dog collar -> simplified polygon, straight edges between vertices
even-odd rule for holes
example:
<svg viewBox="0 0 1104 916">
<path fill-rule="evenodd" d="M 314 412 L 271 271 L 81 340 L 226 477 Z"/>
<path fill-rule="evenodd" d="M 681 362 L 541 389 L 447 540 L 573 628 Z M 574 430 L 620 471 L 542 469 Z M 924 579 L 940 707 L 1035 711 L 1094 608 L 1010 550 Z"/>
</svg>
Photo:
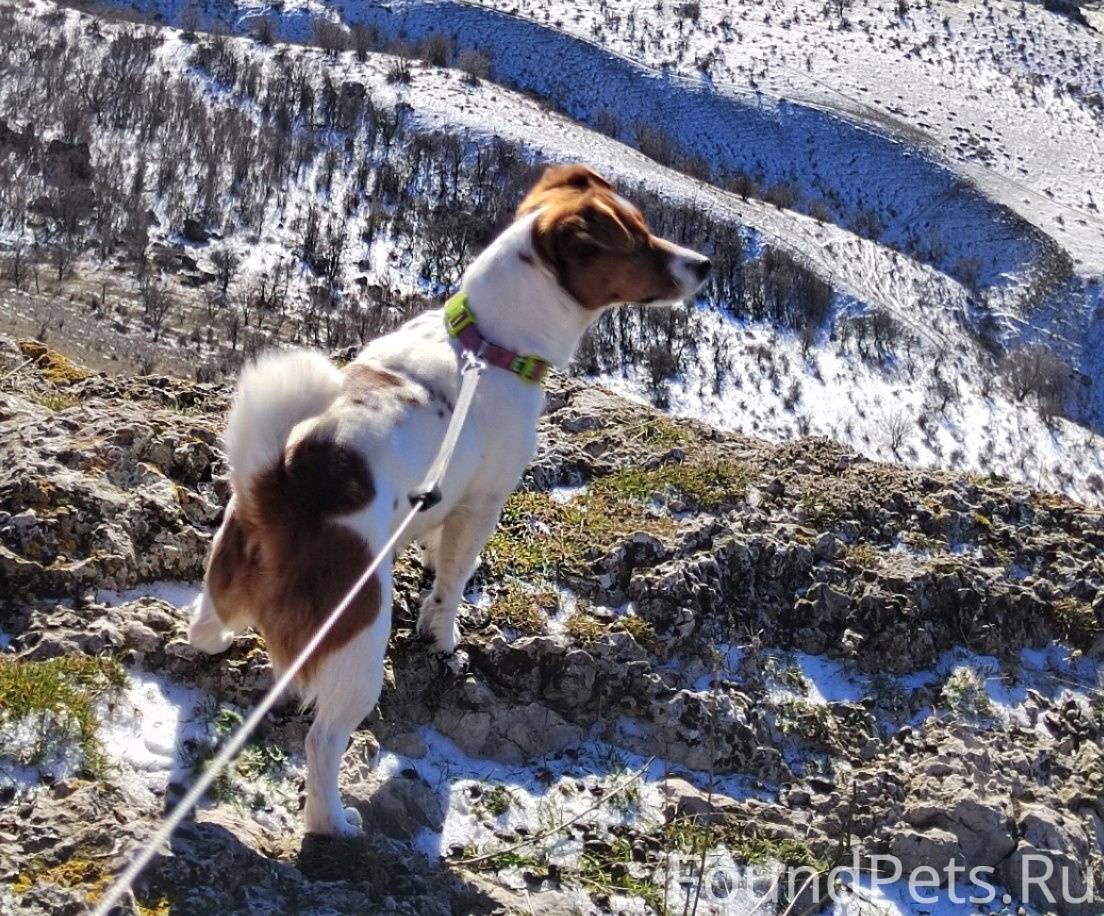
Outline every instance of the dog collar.
<svg viewBox="0 0 1104 916">
<path fill-rule="evenodd" d="M 476 318 L 470 307 L 468 294 L 459 291 L 447 300 L 444 306 L 446 325 L 451 336 L 456 337 L 465 348 L 490 364 L 513 373 L 528 383 L 540 384 L 551 366 L 546 360 L 530 355 L 522 355 L 488 341 L 480 332 L 476 324 Z"/>
</svg>

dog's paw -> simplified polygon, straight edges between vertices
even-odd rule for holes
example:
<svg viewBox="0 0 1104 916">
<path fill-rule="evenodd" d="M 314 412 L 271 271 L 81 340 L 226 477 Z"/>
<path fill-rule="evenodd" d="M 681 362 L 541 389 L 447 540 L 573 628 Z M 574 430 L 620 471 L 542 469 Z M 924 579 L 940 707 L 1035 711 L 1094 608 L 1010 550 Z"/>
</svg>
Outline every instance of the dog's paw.
<svg viewBox="0 0 1104 916">
<path fill-rule="evenodd" d="M 349 839 L 364 835 L 362 818 L 359 812 L 355 808 L 347 807 L 334 816 L 308 816 L 306 820 L 306 833 L 315 835 Z"/>
<path fill-rule="evenodd" d="M 435 595 L 430 595 L 423 604 L 417 622 L 417 634 L 421 637 L 429 639 L 435 652 L 452 653 L 460 640 L 460 631 L 456 621 L 456 613 L 452 609 L 447 610 Z"/>
<path fill-rule="evenodd" d="M 450 654 L 454 652 L 460 640 L 460 628 L 454 621 L 450 626 L 444 621 L 442 626 L 435 628 L 431 635 L 433 648 L 435 652 Z"/>
<path fill-rule="evenodd" d="M 189 644 L 196 649 L 207 654 L 219 654 L 229 648 L 234 638 L 234 634 L 224 629 L 216 622 L 208 620 L 196 620 L 189 626 L 188 637 Z"/>
</svg>

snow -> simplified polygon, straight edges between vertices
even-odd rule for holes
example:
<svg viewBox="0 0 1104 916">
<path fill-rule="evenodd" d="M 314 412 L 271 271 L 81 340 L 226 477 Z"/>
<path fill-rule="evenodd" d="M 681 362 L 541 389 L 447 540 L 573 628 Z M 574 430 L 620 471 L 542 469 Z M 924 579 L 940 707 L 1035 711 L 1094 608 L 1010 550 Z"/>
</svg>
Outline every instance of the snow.
<svg viewBox="0 0 1104 916">
<path fill-rule="evenodd" d="M 493 851 L 508 845 L 494 834 L 522 830 L 531 836 L 585 814 L 579 823 L 601 832 L 627 824 L 643 829 L 660 826 L 664 804 L 663 779 L 669 774 L 687 778 L 705 789 L 710 776 L 671 765 L 657 757 L 650 760 L 595 738 L 563 754 L 516 766 L 470 757 L 434 729 L 426 725 L 418 730 L 428 749 L 422 758 L 407 758 L 381 748 L 376 776 L 382 780 L 411 769 L 436 792 L 446 814 L 438 831 L 423 829 L 416 838 L 416 847 L 430 858 L 440 858 L 459 848 Z M 528 850 L 541 849 L 565 866 L 576 866 L 582 850 L 575 831 L 566 830 Z M 495 817 L 483 808 L 487 790 L 500 785 L 509 795 L 509 808 Z M 715 779 L 714 790 L 741 799 L 753 794 L 743 779 Z M 602 793 L 623 783 L 639 771 L 641 775 L 624 794 L 597 805 Z M 628 729 L 637 724 L 625 719 Z"/>
<path fill-rule="evenodd" d="M 143 598 L 156 598 L 176 607 L 183 608 L 190 606 L 200 595 L 202 588 L 202 583 L 175 581 L 156 581 L 121 591 L 102 589 L 97 592 L 97 601 L 111 607 L 116 607 Z"/>
<path fill-rule="evenodd" d="M 66 740 L 52 741 L 42 759 L 31 765 L 22 765 L 16 761 L 34 759 L 42 734 L 48 730 L 57 730 L 57 718 L 48 713 L 38 713 L 13 721 L 0 716 L 0 769 L 0 789 L 12 789 L 17 799 L 32 794 L 45 784 L 70 778 L 82 771 L 85 761 L 75 735 Z"/>
<path fill-rule="evenodd" d="M 577 486 L 557 486 L 552 488 L 548 494 L 552 501 L 562 505 L 570 503 L 585 492 L 587 488 L 586 484 Z"/>
<path fill-rule="evenodd" d="M 1000 894 L 994 887 L 986 887 L 960 882 L 953 890 L 949 887 L 933 888 L 919 885 L 911 886 L 908 880 L 874 882 L 868 875 L 862 875 L 845 889 L 840 890 L 828 913 L 832 916 L 863 916 L 875 912 L 883 916 L 976 916 L 980 907 L 969 902 L 971 898 L 989 903 L 997 909 L 985 909 L 980 912 L 1006 913 L 1035 912 L 1014 907 L 1007 910 L 999 909 L 1002 903 L 1013 904 L 1012 898 Z"/>
<path fill-rule="evenodd" d="M 1104 84 L 1100 70 L 1089 68 L 1096 39 L 1045 10 L 998 4 L 981 18 L 958 8 L 914 9 L 900 23 L 887 0 L 850 8 L 851 28 L 841 28 L 810 0 L 780 0 L 761 13 L 706 0 L 699 27 L 645 16 L 632 0 L 579 10 L 548 0 L 525 0 L 512 13 L 458 0 L 399 2 L 389 8 L 303 2 L 280 6 L 216 0 L 207 13 L 242 31 L 257 14 L 273 15 L 281 35 L 307 39 L 312 16 L 334 11 L 416 35 L 442 28 L 493 52 L 496 79 L 546 94 L 583 124 L 491 82 L 472 87 L 456 71 L 415 65 L 412 85 L 388 85 L 389 55 L 327 59 L 318 50 L 298 49 L 309 73 L 362 82 L 378 105 L 406 104 L 414 128 L 459 133 L 476 142 L 509 139 L 534 156 L 588 160 L 631 190 L 640 184 L 667 200 L 703 207 L 713 219 L 746 227 L 749 252 L 774 244 L 831 282 L 837 293 L 833 316 L 876 310 L 891 313 L 918 338 L 884 363 L 867 363 L 833 339 L 818 339 L 807 357 L 799 337 L 705 308 L 692 312 L 696 351 L 682 376 L 671 381 L 671 411 L 777 441 L 804 435 L 828 435 L 873 458 L 1001 475 L 1088 501 L 1100 501 L 1093 475 L 1104 477 L 1104 454 L 1089 429 L 1061 419 L 1048 428 L 1031 402 L 1020 403 L 990 384 L 994 372 L 972 331 L 986 310 L 997 317 L 1004 341 L 1044 339 L 1092 381 L 1104 367 L 1104 295 L 1092 278 L 1104 273 L 1104 233 L 1097 212 L 1100 165 L 1079 153 L 1095 147 L 1098 125 L 1087 106 L 1061 90 L 1058 72 L 1089 90 Z M 840 210 L 834 223 L 748 200 L 659 165 L 622 142 L 585 129 L 608 106 L 626 123 L 637 117 L 677 126 L 679 140 L 721 169 L 740 166 L 774 180 L 792 180 Z M 311 202 L 330 207 L 345 192 L 350 173 L 339 168 L 329 196 L 317 197 L 317 162 L 286 193 L 287 208 L 266 219 L 260 238 L 231 234 L 225 241 L 251 271 L 270 270 L 296 246 L 293 225 Z M 344 254 L 350 270 L 366 258 L 372 279 L 408 291 L 425 291 L 415 269 L 382 237 L 367 248 L 353 237 Z M 199 82 L 214 104 L 252 108 L 188 66 L 189 44 L 170 30 L 157 52 L 159 65 Z M 849 230 L 843 213 L 861 205 L 878 209 L 889 230 L 878 242 Z M 908 248 L 906 234 L 924 224 L 940 236 L 943 254 L 926 262 Z M 1091 424 L 1104 422 L 1104 386 L 1095 384 L 1072 406 Z M 947 411 L 932 411 L 928 388 L 938 369 L 959 388 Z M 964 257 L 981 259 L 981 291 L 974 293 L 947 273 Z M 623 393 L 644 400 L 650 386 L 631 369 L 601 379 Z M 237 42 L 263 68 L 289 49 Z M 184 5 L 150 0 L 139 5 L 172 22 Z M 905 442 L 894 448 L 885 430 L 899 419 L 910 426 Z M 715 394 L 713 380 L 721 353 L 735 366 Z M 752 347 L 769 347 L 786 366 L 759 365 Z M 1053 239 L 1072 249 L 1081 262 L 1068 272 Z M 990 198 L 961 187 L 976 169 Z M 714 64 L 708 79 L 693 64 L 708 53 Z M 998 151 L 981 158 L 974 135 Z M 802 393 L 795 404 L 786 396 L 796 383 Z M 996 118 L 994 100 L 1014 116 Z M 563 79 L 572 69 L 588 79 Z"/>
<path fill-rule="evenodd" d="M 821 704 L 840 702 L 858 702 L 870 693 L 865 678 L 860 678 L 850 671 L 839 661 L 828 657 L 796 652 L 794 656 L 803 676 L 809 684 L 808 698 L 811 702 Z"/>
<path fill-rule="evenodd" d="M 964 671 L 979 678 L 994 715 L 1000 723 L 1014 723 L 1026 728 L 1032 727 L 1032 717 L 1025 708 L 1030 701 L 1029 690 L 1053 702 L 1062 702 L 1070 698 L 1085 708 L 1104 699 L 1104 666 L 1075 652 L 1061 643 L 1053 642 L 1042 648 L 1022 650 L 1018 665 L 1003 665 L 997 657 L 978 654 L 960 647 L 943 653 L 935 666 L 897 679 L 898 685 L 905 690 L 914 690 L 940 683 L 957 671 Z M 913 724 L 920 724 L 930 717 L 940 713 L 929 708 L 918 712 Z M 1040 720 L 1033 726 L 1047 735 L 1045 724 Z"/>
<path fill-rule="evenodd" d="M 145 671 L 129 671 L 126 689 L 101 710 L 102 724 L 98 733 L 105 754 L 115 767 L 112 779 L 140 792 L 163 791 L 170 781 L 178 780 L 191 772 L 185 744 L 208 739 L 211 732 L 209 715 L 213 704 L 203 691 L 176 683 Z"/>
</svg>

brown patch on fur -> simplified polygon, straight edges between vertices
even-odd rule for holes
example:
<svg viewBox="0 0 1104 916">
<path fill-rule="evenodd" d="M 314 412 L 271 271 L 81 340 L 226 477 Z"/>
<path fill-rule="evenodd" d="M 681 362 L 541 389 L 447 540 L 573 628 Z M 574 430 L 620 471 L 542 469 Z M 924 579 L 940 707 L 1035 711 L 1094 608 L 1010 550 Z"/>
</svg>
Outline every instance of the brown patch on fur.
<svg viewBox="0 0 1104 916">
<path fill-rule="evenodd" d="M 207 569 L 207 587 L 220 617 L 229 624 L 233 618 L 255 625 L 263 634 L 274 665 L 287 668 L 373 559 L 366 542 L 335 519 L 362 508 L 375 497 L 374 481 L 364 460 L 354 449 L 311 434 L 286 452 L 281 461 L 254 481 L 248 493 L 237 495 L 215 540 Z M 362 589 L 303 667 L 299 680 L 309 681 L 320 660 L 342 647 L 377 618 L 381 598 L 379 578 L 373 577 Z"/>
<path fill-rule="evenodd" d="M 393 371 L 366 363 L 352 362 L 342 370 L 344 377 L 342 392 L 352 403 L 364 406 L 373 406 L 378 404 L 380 398 L 392 393 L 400 402 L 414 407 L 423 401 L 414 385 L 407 379 Z"/>
<path fill-rule="evenodd" d="M 608 181 L 584 166 L 556 166 L 549 168 L 517 209 L 519 217 L 539 209 L 532 233 L 533 250 L 554 272 L 561 286 L 586 309 L 599 309 L 618 302 L 644 302 L 676 298 L 680 287 L 672 272 L 673 245 L 653 235 L 640 212 L 617 195 Z"/>
</svg>

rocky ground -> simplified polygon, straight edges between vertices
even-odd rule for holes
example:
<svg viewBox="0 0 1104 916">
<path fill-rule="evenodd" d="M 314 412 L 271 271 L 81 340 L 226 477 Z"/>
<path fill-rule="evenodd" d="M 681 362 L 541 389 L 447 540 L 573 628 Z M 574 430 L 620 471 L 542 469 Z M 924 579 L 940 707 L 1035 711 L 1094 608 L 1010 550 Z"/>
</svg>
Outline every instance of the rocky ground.
<svg viewBox="0 0 1104 916">
<path fill-rule="evenodd" d="M 893 854 L 905 868 L 988 867 L 998 898 L 980 911 L 1104 913 L 1104 903 L 1046 900 L 1064 875 L 1070 898 L 1104 882 L 1104 514 L 1057 496 L 987 479 L 872 464 L 823 439 L 772 445 L 669 419 L 583 383 L 552 382 L 537 456 L 486 551 L 462 620 L 464 640 L 454 657 L 433 656 L 413 635 L 413 615 L 427 578 L 411 557 L 400 560 L 391 668 L 382 704 L 346 753 L 342 789 L 365 816 L 367 838 L 340 842 L 304 837 L 297 819 L 307 718 L 288 705 L 272 717 L 217 792 L 144 875 L 132 905 L 136 912 L 472 913 L 687 912 L 687 894 L 697 912 L 764 913 L 820 912 L 832 866 Z M 33 341 L 0 344 L 0 912 L 77 913 L 94 901 L 178 788 L 271 681 L 262 640 L 243 635 L 223 657 L 199 656 L 184 641 L 186 602 L 228 493 L 217 437 L 227 389 L 165 378 L 94 375 Z M 835 912 L 896 912 L 865 871 Z M 1019 890 L 1033 854 L 1054 865 L 1053 883 Z M 810 880 L 787 888 L 787 869 L 805 868 Z"/>
</svg>

